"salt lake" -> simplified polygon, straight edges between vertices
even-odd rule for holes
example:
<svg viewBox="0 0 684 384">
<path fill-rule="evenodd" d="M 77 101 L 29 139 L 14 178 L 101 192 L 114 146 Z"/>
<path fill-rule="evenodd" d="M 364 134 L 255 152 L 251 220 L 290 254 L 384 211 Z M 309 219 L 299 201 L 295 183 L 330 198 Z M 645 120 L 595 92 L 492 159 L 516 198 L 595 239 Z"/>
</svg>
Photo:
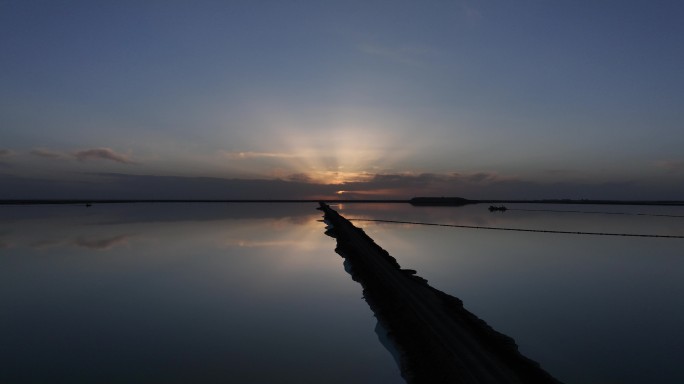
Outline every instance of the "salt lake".
<svg viewBox="0 0 684 384">
<path fill-rule="evenodd" d="M 402 383 L 399 371 L 357 283 L 345 272 L 341 257 L 334 252 L 335 240 L 324 234 L 325 227 L 315 203 L 209 203 L 116 204 L 33 206 L 0 206 L 0 382 L 101 382 Z M 564 383 L 684 383 L 684 304 L 684 239 L 579 235 L 428 226 L 359 220 L 355 222 L 404 267 L 414 269 L 434 287 L 463 300 L 466 308 L 518 342 L 520 350 Z M 332 205 L 345 217 L 486 227 L 684 236 L 684 207 L 618 206 L 510 205 L 508 212 L 489 212 L 483 204 L 460 207 L 413 207 L 407 204 L 356 204 Z"/>
</svg>

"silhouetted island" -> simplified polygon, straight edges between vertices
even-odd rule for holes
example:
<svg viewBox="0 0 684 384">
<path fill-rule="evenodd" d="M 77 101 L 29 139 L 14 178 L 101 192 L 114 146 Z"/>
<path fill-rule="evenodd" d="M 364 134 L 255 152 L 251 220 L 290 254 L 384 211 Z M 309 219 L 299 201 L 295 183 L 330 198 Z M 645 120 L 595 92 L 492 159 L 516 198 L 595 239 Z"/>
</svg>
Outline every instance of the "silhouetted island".
<svg viewBox="0 0 684 384">
<path fill-rule="evenodd" d="M 354 280 L 362 284 L 364 297 L 400 354 L 399 360 L 402 376 L 410 383 L 519 383 L 542 384 L 559 382 L 540 367 L 538 363 L 520 354 L 513 339 L 494 330 L 482 320 L 464 308 L 461 300 L 429 286 L 426 280 L 415 275 L 416 271 L 401 268 L 398 262 L 361 230 L 321 201 L 319 209 L 324 212 L 324 220 L 329 226 L 325 233 L 337 239 L 336 252 L 345 258 L 345 265 Z"/>
</svg>

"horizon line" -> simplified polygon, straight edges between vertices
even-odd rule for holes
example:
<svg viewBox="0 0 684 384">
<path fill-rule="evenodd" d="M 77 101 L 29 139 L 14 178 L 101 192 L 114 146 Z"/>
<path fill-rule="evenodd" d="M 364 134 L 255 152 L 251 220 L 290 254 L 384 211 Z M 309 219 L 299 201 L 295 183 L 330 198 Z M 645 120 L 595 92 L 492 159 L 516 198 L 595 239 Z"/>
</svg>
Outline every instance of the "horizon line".
<svg viewBox="0 0 684 384">
<path fill-rule="evenodd" d="M 456 197 L 415 197 L 408 199 L 0 199 L 0 205 L 57 205 L 82 204 L 87 205 L 96 204 L 153 203 L 316 203 L 320 202 L 331 203 L 403 203 L 410 204 L 417 199 L 429 199 L 429 203 L 424 201 L 414 205 L 433 206 L 446 206 L 487 203 L 496 204 L 508 203 L 513 204 L 575 204 L 598 205 L 645 205 L 668 206 L 684 206 L 684 200 L 625 200 L 603 199 L 483 199 L 479 200 Z M 459 204 L 450 204 L 449 200 L 459 199 Z"/>
</svg>

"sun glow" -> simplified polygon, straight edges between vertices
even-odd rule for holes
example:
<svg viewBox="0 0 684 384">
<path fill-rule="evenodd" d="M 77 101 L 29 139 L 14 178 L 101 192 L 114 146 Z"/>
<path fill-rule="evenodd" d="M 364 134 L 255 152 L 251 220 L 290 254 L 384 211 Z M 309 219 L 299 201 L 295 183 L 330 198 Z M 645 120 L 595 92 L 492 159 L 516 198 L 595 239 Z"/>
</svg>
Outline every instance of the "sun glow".
<svg viewBox="0 0 684 384">
<path fill-rule="evenodd" d="M 404 144 L 393 125 L 391 117 L 381 118 L 372 116 L 372 111 L 356 110 L 327 111 L 318 115 L 294 115 L 291 109 L 274 108 L 271 106 L 262 108 L 259 115 L 264 127 L 263 140 L 250 147 L 231 152 L 227 151 L 222 155 L 227 167 L 238 173 L 301 182 L 331 185 L 342 185 L 350 183 L 370 181 L 378 174 L 393 173 L 406 171 L 404 161 L 412 156 L 417 149 L 416 145 L 408 146 Z M 336 195 L 347 193 L 341 189 Z M 394 121 L 394 125 L 402 123 Z"/>
<path fill-rule="evenodd" d="M 391 135 L 382 134 L 385 129 L 374 129 L 357 126 L 342 125 L 325 133 L 323 132 L 312 135 L 309 131 L 305 134 L 297 133 L 283 136 L 283 147 L 288 149 L 284 152 L 294 156 L 281 159 L 281 164 L 297 173 L 306 174 L 313 183 L 338 185 L 353 182 L 363 182 L 372 179 L 375 174 L 394 171 L 396 164 L 407 155 L 405 151 L 399 150 L 391 139 Z"/>
</svg>

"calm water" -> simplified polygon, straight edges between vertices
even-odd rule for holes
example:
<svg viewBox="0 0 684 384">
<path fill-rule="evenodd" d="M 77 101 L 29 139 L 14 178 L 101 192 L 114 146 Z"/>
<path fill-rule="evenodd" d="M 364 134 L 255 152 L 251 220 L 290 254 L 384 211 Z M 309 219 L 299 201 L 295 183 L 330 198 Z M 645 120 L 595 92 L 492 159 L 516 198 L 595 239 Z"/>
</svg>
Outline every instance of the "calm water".
<svg viewBox="0 0 684 384">
<path fill-rule="evenodd" d="M 323 234 L 324 228 L 315 204 L 135 204 L 128 205 L 62 206 L 0 206 L 0 382 L 98 382 L 403 383 L 391 354 L 380 343 L 373 314 L 361 297 L 361 288 L 344 270 L 341 257 L 334 253 L 335 241 Z M 510 232 L 367 222 L 357 222 L 404 267 L 415 269 L 435 287 L 462 299 L 466 307 L 500 331 L 515 338 L 523 352 L 566 383 L 684 383 L 684 304 L 684 239 L 629 238 Z M 684 215 L 683 208 L 519 205 L 505 213 L 489 213 L 484 205 L 459 208 L 416 208 L 406 205 L 348 204 L 336 207 L 348 217 L 523 228 L 684 235 L 684 218 L 529 211 L 539 209 L 627 212 Z"/>
</svg>

